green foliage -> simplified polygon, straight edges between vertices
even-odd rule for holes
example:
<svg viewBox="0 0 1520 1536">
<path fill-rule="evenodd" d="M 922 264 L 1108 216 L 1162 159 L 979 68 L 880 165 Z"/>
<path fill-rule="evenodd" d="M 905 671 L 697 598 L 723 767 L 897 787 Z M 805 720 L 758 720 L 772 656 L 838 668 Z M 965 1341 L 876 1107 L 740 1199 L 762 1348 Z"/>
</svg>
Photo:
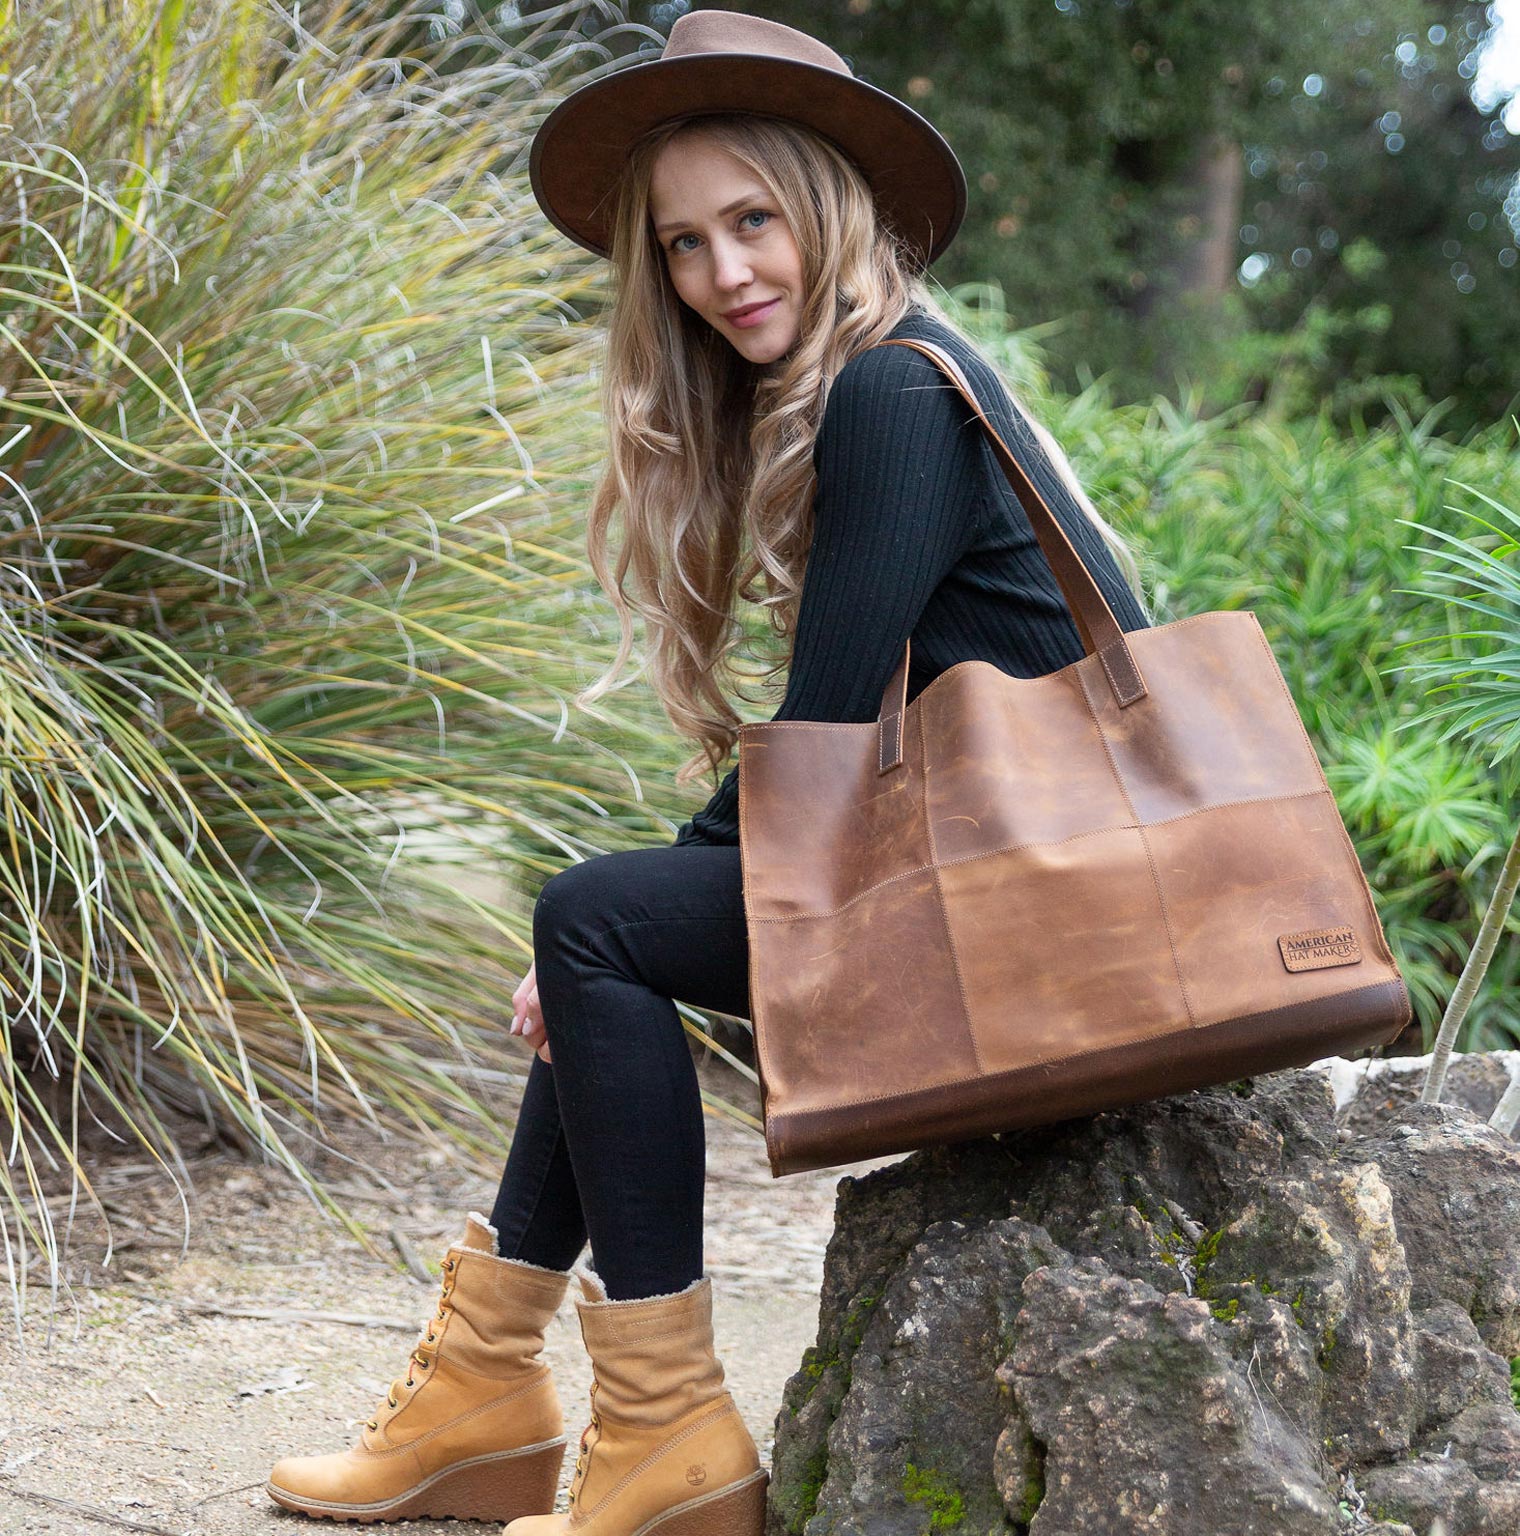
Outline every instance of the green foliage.
<svg viewBox="0 0 1520 1536">
<path fill-rule="evenodd" d="M 1379 371 L 1379 361 L 1370 355 L 1362 368 L 1348 369 L 1341 360 L 1352 349 L 1374 353 L 1394 322 L 1394 311 L 1376 283 L 1366 283 L 1366 301 L 1352 303 L 1332 290 L 1303 298 L 1296 273 L 1273 269 L 1256 282 L 1250 299 L 1231 293 L 1222 304 L 1235 323 L 1193 367 L 1208 380 L 1209 396 L 1218 401 L 1259 396 L 1270 414 L 1291 418 L 1323 412 L 1332 422 L 1343 423 L 1366 416 L 1378 420 L 1396 407 L 1412 415 L 1431 409 L 1427 381 L 1413 368 L 1407 372 Z M 1365 240 L 1355 240 L 1342 258 L 1361 252 L 1363 270 L 1382 270 L 1387 260 Z M 1275 300 L 1295 318 L 1276 327 L 1261 323 L 1260 308 Z"/>
<path fill-rule="evenodd" d="M 1446 721 L 1438 741 L 1443 745 L 1456 735 L 1490 754 L 1488 766 L 1515 763 L 1520 737 L 1520 669 L 1520 572 L 1516 568 L 1520 515 L 1483 492 L 1464 486 L 1508 526 L 1500 527 L 1479 512 L 1462 509 L 1470 521 L 1465 537 L 1414 523 L 1430 537 L 1431 580 L 1411 595 L 1425 595 L 1477 616 L 1478 629 L 1453 624 L 1448 633 L 1419 637 L 1426 656 L 1407 667 L 1412 676 L 1431 685 L 1426 696 L 1434 701 L 1400 728 L 1425 734 Z M 1515 834 L 1492 886 L 1479 928 L 1447 1005 L 1422 1095 L 1431 1101 L 1440 1097 L 1449 1056 L 1463 1030 L 1474 999 L 1485 984 L 1520 885 L 1520 828 Z M 1513 1108 L 1502 1100 L 1490 1122 L 1506 1133 L 1514 1127 Z"/>
<path fill-rule="evenodd" d="M 1459 483 L 1459 490 L 1491 511 L 1491 516 L 1471 508 L 1457 508 L 1465 523 L 1456 532 L 1410 519 L 1408 524 L 1428 536 L 1428 579 L 1406 595 L 1445 605 L 1455 623 L 1447 633 L 1421 636 L 1407 643 L 1437 652 L 1407 664 L 1411 680 L 1426 684 L 1435 702 L 1416 722 L 1422 728 L 1446 721 L 1437 743 L 1443 744 L 1459 736 L 1489 752 L 1488 766 L 1516 755 L 1520 741 L 1520 573 L 1520 515 L 1480 486 Z"/>
</svg>

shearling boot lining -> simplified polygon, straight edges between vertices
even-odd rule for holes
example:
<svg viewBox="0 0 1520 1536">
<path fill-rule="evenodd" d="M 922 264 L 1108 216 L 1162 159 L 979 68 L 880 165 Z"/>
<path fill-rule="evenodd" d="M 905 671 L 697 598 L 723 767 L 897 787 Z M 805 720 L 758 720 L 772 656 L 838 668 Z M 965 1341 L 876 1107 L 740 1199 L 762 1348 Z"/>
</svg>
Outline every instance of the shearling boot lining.
<svg viewBox="0 0 1520 1536">
<path fill-rule="evenodd" d="M 594 1290 L 592 1304 L 599 1306 L 631 1306 L 652 1301 L 670 1299 L 688 1294 L 698 1289 L 708 1277 L 704 1276 L 698 1278 L 680 1291 L 633 1298 L 611 1299 L 607 1294 L 605 1284 L 595 1270 L 588 1265 L 577 1265 L 572 1273 L 583 1276 Z"/>
<path fill-rule="evenodd" d="M 522 1260 L 501 1255 L 499 1251 L 500 1242 L 498 1229 L 477 1211 L 472 1210 L 467 1213 L 468 1218 L 475 1221 L 491 1234 L 493 1251 L 489 1256 L 501 1263 L 511 1264 L 564 1279 L 570 1275 L 571 1270 L 560 1270 L 538 1265 Z"/>
</svg>

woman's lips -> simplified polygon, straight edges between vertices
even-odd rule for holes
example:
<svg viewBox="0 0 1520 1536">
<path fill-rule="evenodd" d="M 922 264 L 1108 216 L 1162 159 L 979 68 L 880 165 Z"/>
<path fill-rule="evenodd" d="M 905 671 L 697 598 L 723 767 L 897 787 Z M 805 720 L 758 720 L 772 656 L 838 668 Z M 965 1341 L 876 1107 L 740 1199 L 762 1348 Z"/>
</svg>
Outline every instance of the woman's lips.
<svg viewBox="0 0 1520 1536">
<path fill-rule="evenodd" d="M 759 307 L 748 312 L 732 317 L 731 323 L 737 327 L 748 328 L 764 321 L 769 316 L 775 305 L 779 302 L 779 298 L 774 299 Z"/>
</svg>

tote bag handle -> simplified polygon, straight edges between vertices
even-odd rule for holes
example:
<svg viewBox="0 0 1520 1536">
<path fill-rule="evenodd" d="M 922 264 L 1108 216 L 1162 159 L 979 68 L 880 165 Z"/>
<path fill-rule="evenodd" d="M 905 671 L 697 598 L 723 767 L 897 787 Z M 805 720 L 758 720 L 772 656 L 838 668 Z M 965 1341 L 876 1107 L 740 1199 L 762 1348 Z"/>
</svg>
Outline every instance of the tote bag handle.
<svg viewBox="0 0 1520 1536">
<path fill-rule="evenodd" d="M 947 375 L 974 412 L 991 439 L 1004 474 L 1025 512 L 1072 614 L 1086 655 L 1098 655 L 1115 702 L 1121 709 L 1146 696 L 1147 689 L 1127 639 L 1097 583 L 1034 484 L 988 418 L 956 359 L 937 343 L 899 337 L 879 344 L 907 346 L 927 356 Z M 886 772 L 901 763 L 901 740 L 911 642 L 907 641 L 903 655 L 884 692 L 878 718 L 880 741 L 879 771 Z"/>
</svg>

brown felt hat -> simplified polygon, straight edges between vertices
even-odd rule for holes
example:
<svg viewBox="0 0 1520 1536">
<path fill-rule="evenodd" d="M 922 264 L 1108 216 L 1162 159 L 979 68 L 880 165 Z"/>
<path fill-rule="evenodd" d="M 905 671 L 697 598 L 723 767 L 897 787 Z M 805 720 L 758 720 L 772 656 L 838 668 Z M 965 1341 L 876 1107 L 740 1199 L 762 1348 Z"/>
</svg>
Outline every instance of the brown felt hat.
<svg viewBox="0 0 1520 1536">
<path fill-rule="evenodd" d="M 675 21 L 660 57 L 619 69 L 580 87 L 558 104 L 540 124 L 530 151 L 530 183 L 549 222 L 578 244 L 605 258 L 610 257 L 612 197 L 632 142 L 666 120 L 721 112 L 752 111 L 801 123 L 828 138 L 858 166 L 872 190 L 880 213 L 906 240 L 922 270 L 942 253 L 961 224 L 966 205 L 966 178 L 950 145 L 924 117 L 886 92 L 855 78 L 842 57 L 808 34 L 770 20 L 722 10 L 686 12 Z"/>
</svg>

